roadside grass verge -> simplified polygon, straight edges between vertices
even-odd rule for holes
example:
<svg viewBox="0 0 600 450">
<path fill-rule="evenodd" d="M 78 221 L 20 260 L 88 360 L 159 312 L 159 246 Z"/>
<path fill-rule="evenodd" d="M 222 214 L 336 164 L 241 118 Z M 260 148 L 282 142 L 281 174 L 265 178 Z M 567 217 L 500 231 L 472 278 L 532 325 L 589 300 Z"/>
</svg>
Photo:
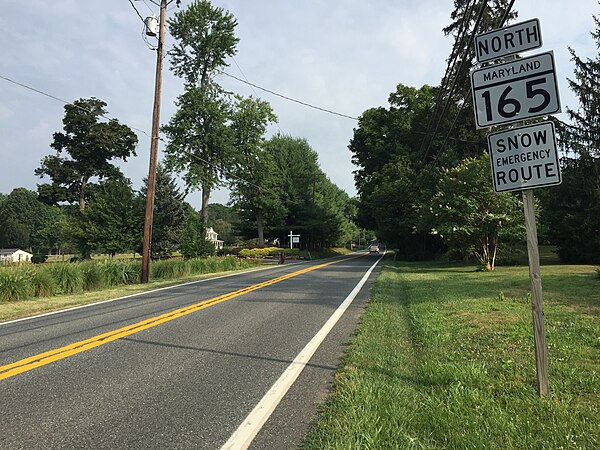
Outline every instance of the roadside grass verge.
<svg viewBox="0 0 600 450">
<path fill-rule="evenodd" d="M 549 361 L 550 396 L 540 399 L 535 391 L 535 367 L 528 271 L 527 267 L 499 267 L 492 273 L 474 271 L 473 267 L 445 264 L 385 262 L 382 271 L 373 286 L 370 301 L 341 369 L 337 372 L 334 390 L 302 448 L 310 449 L 598 449 L 600 441 L 600 283 L 593 266 L 574 266 L 554 265 L 542 268 Z"/>
<path fill-rule="evenodd" d="M 258 266 L 261 262 L 250 259 L 239 259 L 232 256 L 200 259 L 155 261 L 151 266 L 151 283 L 139 284 L 140 262 L 120 260 L 89 261 L 73 263 L 58 263 L 38 266 L 30 265 L 0 268 L 0 321 L 10 320 L 26 316 L 118 297 L 204 278 L 217 274 L 228 273 L 250 269 Z"/>
</svg>

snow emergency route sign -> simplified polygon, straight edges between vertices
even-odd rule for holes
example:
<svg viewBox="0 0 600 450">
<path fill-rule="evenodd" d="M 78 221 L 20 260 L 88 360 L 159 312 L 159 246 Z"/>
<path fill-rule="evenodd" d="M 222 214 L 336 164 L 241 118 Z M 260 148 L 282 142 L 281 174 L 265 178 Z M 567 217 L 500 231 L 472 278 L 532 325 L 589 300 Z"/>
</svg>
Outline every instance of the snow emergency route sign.
<svg viewBox="0 0 600 450">
<path fill-rule="evenodd" d="M 492 170 L 494 188 L 495 192 L 504 192 L 556 185 L 561 184 L 561 175 L 553 122 L 545 122 L 543 123 L 516 128 L 506 131 L 489 134 L 487 138 Z"/>
<path fill-rule="evenodd" d="M 473 71 L 471 75 L 471 83 L 475 116 L 476 128 L 480 129 L 499 124 L 512 122 L 561 112 L 553 52 L 545 52 L 537 55 L 502 64 L 494 65 Z"/>
</svg>

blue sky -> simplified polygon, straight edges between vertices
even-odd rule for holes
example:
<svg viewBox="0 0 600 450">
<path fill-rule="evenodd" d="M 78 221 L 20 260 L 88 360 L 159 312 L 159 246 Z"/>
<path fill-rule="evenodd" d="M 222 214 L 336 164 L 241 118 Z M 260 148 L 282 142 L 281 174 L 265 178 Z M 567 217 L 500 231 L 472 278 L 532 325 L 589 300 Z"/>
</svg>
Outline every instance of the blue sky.
<svg viewBox="0 0 600 450">
<path fill-rule="evenodd" d="M 231 11 L 237 20 L 238 52 L 227 71 L 233 75 L 282 94 L 351 116 L 358 116 L 367 108 L 387 105 L 387 98 L 398 83 L 419 87 L 424 84 L 438 84 L 443 74 L 452 43 L 440 30 L 449 23 L 453 4 L 452 0 L 340 0 L 336 2 L 279 0 L 227 1 L 218 0 L 213 3 Z M 127 0 L 63 0 L 57 1 L 31 0 L 27 2 L 5 2 L 0 20 L 5 43 L 0 61 L 0 75 L 30 86 L 67 101 L 94 96 L 107 102 L 110 116 L 150 134 L 153 96 L 155 57 L 142 38 L 142 23 Z M 52 134 L 62 129 L 63 103 L 0 79 L 0 192 L 7 193 L 17 186 L 34 189 L 41 180 L 33 174 L 43 157 L 51 153 Z M 347 148 L 357 122 L 301 106 L 252 88 L 233 79 L 222 77 L 223 87 L 246 96 L 257 95 L 270 102 L 280 122 L 269 130 L 306 138 L 319 155 L 321 167 L 331 180 L 351 195 L 355 194 L 350 153 Z M 519 20 L 540 18 L 544 45 L 539 51 L 554 50 L 558 69 L 562 106 L 578 106 L 565 80 L 573 77 L 573 66 L 566 46 L 574 47 L 580 57 L 594 57 L 598 52 L 589 33 L 594 29 L 592 14 L 600 14 L 598 0 L 573 0 L 566 8 L 564 0 L 517 0 L 514 7 L 519 13 Z M 138 156 L 120 166 L 138 189 L 148 170 L 150 139 L 139 132 Z M 163 85 L 163 104 L 160 123 L 166 123 L 175 111 L 174 100 L 182 91 L 182 82 L 170 73 L 166 63 Z M 134 0 L 143 17 L 159 10 L 149 0 Z M 229 196 L 222 189 L 213 196 L 213 201 L 225 203 Z M 200 196 L 194 192 L 187 199 L 196 208 L 200 208 Z M 169 35 L 166 44 L 168 49 L 173 42 Z M 182 8 L 189 4 L 190 0 L 182 0 Z"/>
</svg>

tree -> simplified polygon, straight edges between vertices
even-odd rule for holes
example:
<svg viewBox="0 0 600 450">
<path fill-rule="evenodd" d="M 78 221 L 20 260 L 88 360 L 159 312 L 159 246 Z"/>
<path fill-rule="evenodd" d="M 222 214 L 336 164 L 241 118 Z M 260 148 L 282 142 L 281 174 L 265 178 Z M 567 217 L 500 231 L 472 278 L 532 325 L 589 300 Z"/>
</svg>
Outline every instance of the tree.
<svg viewBox="0 0 600 450">
<path fill-rule="evenodd" d="M 268 124 L 276 121 L 276 117 L 268 103 L 251 97 L 245 99 L 238 97 L 231 124 L 234 154 L 233 160 L 234 164 L 230 176 L 229 184 L 231 191 L 232 203 L 244 218 L 251 218 L 256 227 L 259 245 L 264 245 L 264 228 L 272 220 L 276 221 L 283 213 L 283 206 L 281 202 L 280 183 L 272 157 L 265 149 L 265 141 L 264 136 Z"/>
<path fill-rule="evenodd" d="M 188 189 L 202 189 L 202 215 L 206 223 L 208 216 L 208 206 L 212 190 L 220 184 L 223 170 L 229 163 L 230 131 L 226 124 L 230 114 L 230 108 L 228 96 L 214 80 L 215 75 L 226 66 L 225 59 L 235 54 L 238 40 L 234 34 L 236 22 L 232 15 L 221 8 L 215 8 L 206 0 L 192 2 L 187 9 L 175 14 L 175 18 L 169 21 L 169 30 L 177 42 L 170 53 L 172 69 L 175 74 L 184 79 L 185 91 L 177 100 L 178 110 L 167 125 L 163 127 L 169 141 L 165 150 L 168 167 L 184 173 L 184 179 Z"/>
<path fill-rule="evenodd" d="M 548 237 L 557 247 L 557 252 L 561 260 L 573 263 L 600 263 L 600 54 L 593 59 L 589 58 L 584 61 L 570 48 L 572 59 L 575 63 L 575 80 L 569 80 L 569 85 L 579 99 L 579 109 L 566 109 L 572 123 L 567 124 L 559 122 L 558 127 L 561 144 L 568 153 L 561 161 L 562 171 L 562 184 L 542 191 L 541 198 L 543 208 L 542 220 L 548 231 Z M 591 34 L 596 42 L 596 47 L 600 49 L 600 22 L 598 17 L 594 17 L 596 28 Z"/>
<path fill-rule="evenodd" d="M 350 240 L 350 227 L 349 222 L 353 217 L 349 196 L 332 183 L 320 170 L 317 155 L 305 139 L 276 135 L 265 143 L 265 149 L 271 156 L 275 164 L 276 172 L 281 184 L 281 201 L 283 215 L 280 220 L 273 222 L 272 231 L 273 235 L 278 237 L 284 243 L 290 230 L 301 235 L 301 246 L 308 248 L 329 246 Z"/>
<path fill-rule="evenodd" d="M 157 168 L 156 177 L 154 208 L 152 224 L 152 242 L 151 255 L 152 259 L 168 258 L 178 249 L 181 242 L 181 235 L 185 225 L 186 211 L 186 205 L 184 199 L 185 195 L 179 192 L 179 190 L 174 179 L 162 164 L 158 164 Z M 144 185 L 141 190 L 141 201 L 145 204 L 147 192 L 147 177 L 144 181 Z"/>
<path fill-rule="evenodd" d="M 42 241 L 38 238 L 38 234 L 47 221 L 47 207 L 39 201 L 37 193 L 24 188 L 16 188 L 7 196 L 6 196 L 0 207 L 0 246 L 14 248 L 32 249 L 36 252 L 46 247 Z"/>
<path fill-rule="evenodd" d="M 184 258 L 188 259 L 198 257 L 209 256 L 215 254 L 215 248 L 213 244 L 205 239 L 206 230 L 201 217 L 193 208 L 188 207 L 186 213 L 186 218 L 185 227 L 183 231 L 182 240 L 180 250 Z"/>
<path fill-rule="evenodd" d="M 438 186 L 438 191 L 432 201 L 430 212 L 436 218 L 437 226 L 432 232 L 440 235 L 450 249 L 475 256 L 486 270 L 494 270 L 498 246 L 501 237 L 516 239 L 524 234 L 524 226 L 522 222 L 522 203 L 516 195 L 510 193 L 498 194 L 493 191 L 491 184 L 491 169 L 489 163 L 489 157 L 486 153 L 478 158 L 468 158 L 455 168 L 445 170 L 444 175 Z"/>
<path fill-rule="evenodd" d="M 135 156 L 135 150 L 138 140 L 134 132 L 128 127 L 119 123 L 116 119 L 111 119 L 107 122 L 99 122 L 99 118 L 106 115 L 106 103 L 93 97 L 89 99 L 80 99 L 71 104 L 65 105 L 65 115 L 63 119 L 64 132 L 54 133 L 51 147 L 56 150 L 56 155 L 49 155 L 43 159 L 39 168 L 35 170 L 35 174 L 41 177 L 48 175 L 53 183 L 40 185 L 38 189 L 41 199 L 50 204 L 61 202 L 78 203 L 80 209 L 84 210 L 88 191 L 88 186 L 92 177 L 107 178 L 122 176 L 120 170 L 110 162 L 119 159 L 125 161 L 131 156 Z M 63 152 L 68 156 L 62 157 Z"/>
<path fill-rule="evenodd" d="M 587 58 L 585 61 L 578 56 L 573 48 L 569 47 L 572 59 L 575 63 L 575 80 L 569 79 L 569 86 L 579 99 L 579 107 L 576 111 L 567 107 L 567 113 L 572 123 L 566 127 L 568 145 L 570 149 L 580 154 L 589 154 L 596 157 L 600 157 L 600 54 L 596 55 L 595 59 Z M 596 43 L 596 48 L 600 49 L 600 19 L 595 16 L 593 18 L 597 29 L 591 34 Z"/>
<path fill-rule="evenodd" d="M 78 211 L 74 216 L 74 226 L 72 232 L 81 254 L 85 258 L 89 258 L 92 251 L 98 251 L 105 252 L 113 256 L 117 253 L 127 252 L 136 249 L 142 237 L 143 227 L 143 210 L 142 203 L 136 200 L 129 180 L 125 178 L 108 179 L 100 184 L 91 196 L 87 207 L 82 211 Z"/>
</svg>

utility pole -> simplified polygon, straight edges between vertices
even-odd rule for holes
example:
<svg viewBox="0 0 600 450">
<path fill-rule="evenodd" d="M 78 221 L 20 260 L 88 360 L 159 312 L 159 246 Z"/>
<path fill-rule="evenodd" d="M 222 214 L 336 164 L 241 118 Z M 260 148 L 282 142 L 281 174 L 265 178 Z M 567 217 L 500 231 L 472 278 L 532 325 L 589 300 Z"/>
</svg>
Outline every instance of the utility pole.
<svg viewBox="0 0 600 450">
<path fill-rule="evenodd" d="M 150 253 L 155 189 L 156 173 L 159 134 L 162 79 L 162 73 L 164 49 L 165 22 L 166 18 L 167 0 L 161 0 L 160 11 L 160 19 L 156 69 L 152 132 L 151 145 L 146 207 L 145 215 L 142 262 L 141 279 L 141 283 L 147 283 L 149 278 L 150 260 Z"/>
</svg>

